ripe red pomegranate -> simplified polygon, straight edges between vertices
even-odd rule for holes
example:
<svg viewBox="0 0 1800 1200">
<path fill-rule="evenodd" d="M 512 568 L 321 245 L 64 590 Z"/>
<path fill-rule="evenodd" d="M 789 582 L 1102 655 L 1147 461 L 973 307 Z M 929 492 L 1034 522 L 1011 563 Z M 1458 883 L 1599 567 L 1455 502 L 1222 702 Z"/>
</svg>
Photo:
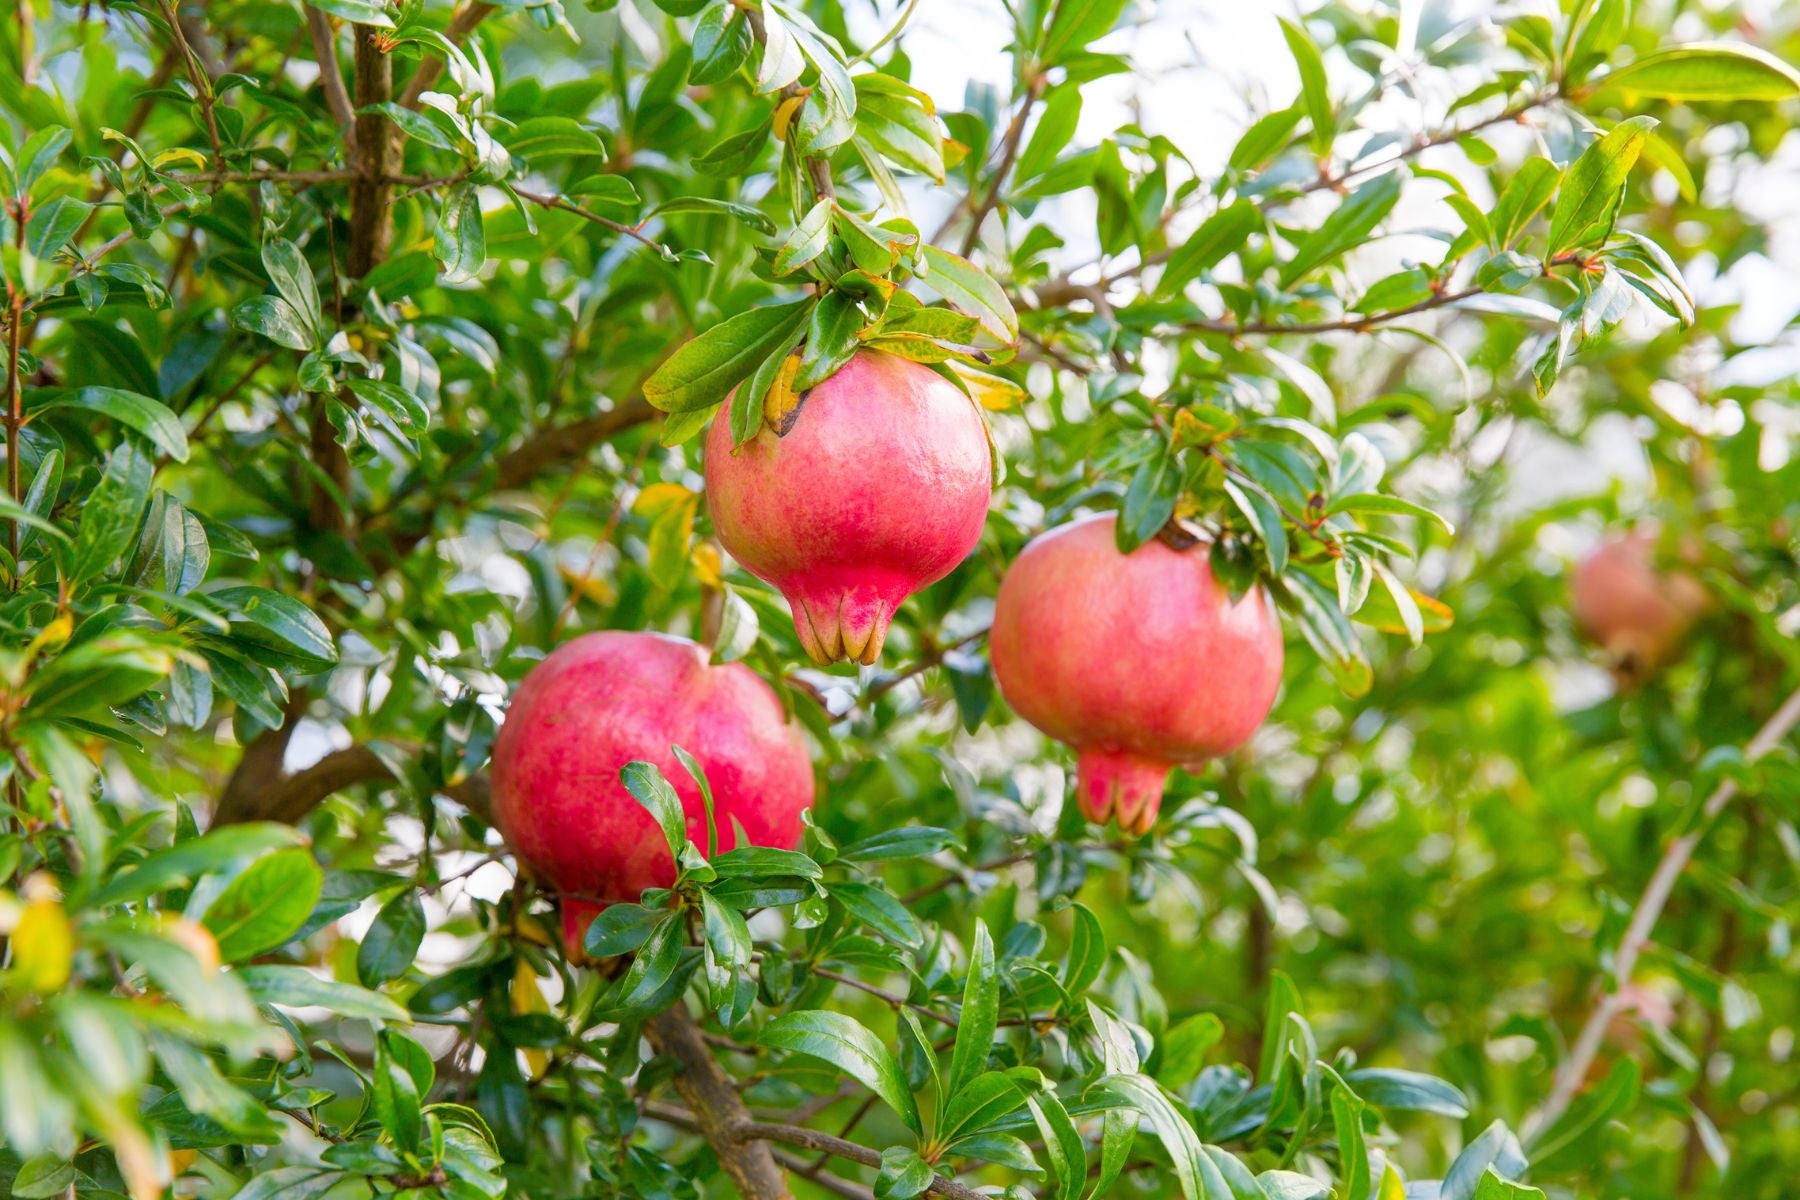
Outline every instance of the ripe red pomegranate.
<svg viewBox="0 0 1800 1200">
<path fill-rule="evenodd" d="M 1181 552 L 1154 538 L 1125 556 L 1116 547 L 1113 514 L 1078 519 L 1035 538 L 1011 565 L 999 591 L 990 640 L 991 660 L 1000 689 L 1014 709 L 1036 727 L 1078 749 L 1080 805 L 1087 818 L 1103 825 L 1114 816 L 1129 833 L 1145 834 L 1155 821 L 1169 767 L 1217 757 L 1242 744 L 1268 715 L 1279 687 L 1284 654 L 1281 630 L 1272 604 L 1259 587 L 1234 604 L 1212 576 L 1204 543 Z"/>
<path fill-rule="evenodd" d="M 801 835 L 801 814 L 814 800 L 814 777 L 803 737 L 770 687 L 742 664 L 710 666 L 702 648 L 685 639 L 650 633 L 597 631 L 562 645 L 531 671 L 517 688 L 495 745 L 491 775 L 493 815 L 511 847 L 544 880 L 563 894 L 563 931 L 572 954 L 578 952 L 587 924 L 608 902 L 635 901 L 646 888 L 670 886 L 676 867 L 656 822 L 618 780 L 619 770 L 635 759 L 656 764 L 681 798 L 690 840 L 705 848 L 705 811 L 698 787 L 670 750 L 678 744 L 702 765 L 712 788 L 721 849 L 732 848 L 734 817 L 754 844 L 790 849 Z"/>
<path fill-rule="evenodd" d="M 862 350 L 832 377 L 805 394 L 790 431 L 780 437 L 766 427 L 734 452 L 728 420 L 716 418 L 708 435 L 705 456 L 706 491 L 718 535 L 726 550 L 750 572 L 781 589 L 790 604 L 799 638 L 810 656 L 820 663 L 845 660 L 876 662 L 894 611 L 909 594 L 945 576 L 964 560 L 980 538 L 992 486 L 992 458 L 983 420 L 971 399 L 928 367 L 885 353 Z"/>
<path fill-rule="evenodd" d="M 1672 658 L 1691 627 L 1708 606 L 1708 594 L 1699 581 L 1685 572 L 1660 569 L 1656 561 L 1656 529 L 1646 525 L 1606 540 L 1578 566 L 1571 581 L 1572 607 L 1578 625 L 1606 654 L 1616 675 L 1625 683 L 1638 683 Z"/>
</svg>

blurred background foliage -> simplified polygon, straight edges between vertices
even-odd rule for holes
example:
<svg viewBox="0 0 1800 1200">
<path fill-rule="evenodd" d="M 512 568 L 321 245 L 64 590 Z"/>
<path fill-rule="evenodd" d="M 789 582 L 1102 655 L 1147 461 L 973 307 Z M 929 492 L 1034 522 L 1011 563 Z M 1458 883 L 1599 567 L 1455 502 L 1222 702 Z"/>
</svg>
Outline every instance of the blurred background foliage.
<svg viewBox="0 0 1800 1200">
<path fill-rule="evenodd" d="M 963 1026 L 992 987 L 1015 1014 L 978 1070 L 1041 1069 L 1081 1124 L 1105 1195 L 1416 1197 L 1788 1195 L 1800 1171 L 1795 1055 L 1800 779 L 1789 744 L 1752 763 L 1746 749 L 1800 681 L 1800 410 L 1792 377 L 1797 14 L 1787 5 L 1604 0 L 1509 4 L 1344 0 L 1313 8 L 1020 0 L 1010 6 L 706 3 L 73 5 L 24 0 L 1 36 L 10 432 L 0 717 L 7 823 L 0 837 L 0 1196 L 61 1195 L 730 1195 L 734 1186 L 666 1088 L 680 1054 L 643 1055 L 637 1033 L 714 948 L 604 969 L 571 966 L 543 933 L 555 921 L 486 823 L 484 768 L 509 687 L 554 644 L 589 628 L 653 629 L 705 638 L 775 682 L 814 738 L 823 796 L 805 846 L 824 878 L 756 921 L 755 1012 L 695 975 L 714 1045 L 751 1107 L 893 1153 L 792 1181 L 797 1194 L 911 1196 L 952 1163 L 966 1183 L 1078 1196 L 1088 1180 L 1015 1111 L 951 1158 L 767 1030 L 793 1014 L 834 1011 L 879 1031 L 914 1090 L 931 1091 L 896 994 Z M 709 535 L 693 434 L 735 378 L 666 417 L 644 401 L 645 383 L 678 346 L 772 300 L 855 295 L 854 335 L 902 318 L 894 284 L 980 319 L 940 347 L 983 404 L 1006 472 L 978 552 L 900 613 L 880 668 L 807 667 L 778 596 L 723 560 Z M 1175 514 L 1214 538 L 1216 567 L 1282 595 L 1291 646 L 1278 709 L 1247 749 L 1172 782 L 1157 832 L 1127 845 L 1085 826 L 1066 799 L 1073 758 L 1008 714 L 981 643 L 1000 573 L 1028 538 L 1083 508 L 1121 507 L 1140 541 Z M 1714 601 L 1677 660 L 1627 685 L 1572 623 L 1568 575 L 1605 533 L 1647 522 Z M 1189 1130 L 1263 1178 L 1203 1172 L 1178 1132 L 1147 1124 L 1120 1177 L 1105 1179 L 1118 1103 L 1093 1087 L 1140 1055 Z M 1629 917 L 1679 834 L 1705 833 L 1634 968 L 1615 975 Z M 865 281 L 820 272 L 856 233 L 844 213 L 887 222 L 899 248 Z M 797 268 L 819 185 L 811 161 L 836 176 L 831 235 Z M 825 100 L 846 61 L 858 80 L 853 123 Z M 1722 783 L 1740 792 L 1716 821 L 1697 811 Z M 1571 1053 L 1600 1004 L 1598 1054 Z M 866 839 L 911 826 L 889 856 Z"/>
</svg>

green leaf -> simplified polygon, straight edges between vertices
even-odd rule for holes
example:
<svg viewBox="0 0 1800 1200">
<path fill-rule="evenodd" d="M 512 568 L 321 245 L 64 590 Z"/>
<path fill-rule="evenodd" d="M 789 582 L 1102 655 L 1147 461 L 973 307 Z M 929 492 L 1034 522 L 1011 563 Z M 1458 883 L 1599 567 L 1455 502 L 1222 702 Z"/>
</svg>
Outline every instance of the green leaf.
<svg viewBox="0 0 1800 1200">
<path fill-rule="evenodd" d="M 1026 182 L 1047 170 L 1076 133 L 1082 108 L 1082 99 L 1079 87 L 1071 82 L 1053 88 L 1046 94 L 1036 126 L 1014 164 L 1013 179 Z"/>
<path fill-rule="evenodd" d="M 892 941 L 904 946 L 913 947 L 920 945 L 922 937 L 919 927 L 912 915 L 897 898 L 885 889 L 875 885 L 858 883 L 841 883 L 833 886 L 830 893 L 849 911 L 851 916 Z"/>
<path fill-rule="evenodd" d="M 383 29 L 394 29 L 394 23 L 389 13 L 389 5 L 382 0 L 307 0 L 316 8 L 347 21 Z"/>
<path fill-rule="evenodd" d="M 455 284 L 473 281 L 485 264 L 487 255 L 485 226 L 476 185 L 460 182 L 444 194 L 432 250 L 442 266 L 444 283 Z"/>
<path fill-rule="evenodd" d="M 1621 89 L 1636 95 L 1684 102 L 1707 101 L 1741 101 L 1776 102 L 1800 96 L 1800 72 L 1781 59 L 1751 44 L 1732 42 L 1709 42 L 1680 45 L 1656 52 L 1610 73 L 1597 83 L 1601 86 Z"/>
<path fill-rule="evenodd" d="M 680 961 L 685 920 L 682 913 L 669 913 L 657 924 L 618 984 L 619 1003 L 628 1010 L 641 1010 L 657 998 L 672 977 Z"/>
<path fill-rule="evenodd" d="M 1252 525 L 1273 574 L 1279 576 L 1286 570 L 1290 548 L 1288 536 L 1278 505 L 1264 489 L 1250 482 L 1227 479 L 1222 486 L 1235 506 Z"/>
<path fill-rule="evenodd" d="M 70 196 L 57 196 L 32 211 L 26 221 L 25 236 L 25 249 L 32 257 L 41 259 L 48 258 L 63 247 L 79 230 L 92 210 L 90 204 Z"/>
<path fill-rule="evenodd" d="M 1365 695 L 1372 682 L 1372 671 L 1354 630 L 1338 605 L 1334 594 L 1301 570 L 1284 575 L 1279 593 L 1297 618 L 1302 635 L 1332 673 L 1342 690 L 1349 696 Z"/>
<path fill-rule="evenodd" d="M 565 196 L 588 200 L 590 205 L 611 206 L 627 209 L 633 208 L 640 202 L 639 194 L 629 179 L 617 174 L 598 174 L 585 177 L 570 185 L 565 191 Z"/>
<path fill-rule="evenodd" d="M 418 1152 L 421 1130 L 420 1096 L 417 1083 L 407 1069 L 389 1053 L 385 1037 L 377 1040 L 369 1091 L 370 1109 L 378 1124 L 388 1133 L 399 1148 L 408 1153 Z"/>
<path fill-rule="evenodd" d="M 1527 1160 L 1515 1136 L 1502 1121 L 1495 1121 L 1465 1147 L 1446 1171 L 1440 1190 L 1440 1200 L 1473 1200 L 1482 1179 L 1492 1169 L 1504 1177 L 1514 1177 L 1524 1172 L 1527 1166 Z"/>
<path fill-rule="evenodd" d="M 1161 296 L 1175 295 L 1188 283 L 1215 266 L 1228 255 L 1243 248 L 1250 234 L 1262 226 L 1261 212 L 1253 202 L 1240 200 L 1213 214 L 1187 239 L 1175 249 L 1156 288 L 1156 293 Z"/>
<path fill-rule="evenodd" d="M 701 173 L 717 178 L 735 178 L 751 171 L 771 137 L 772 121 L 764 121 L 751 129 L 722 138 L 705 152 L 692 160 L 693 167 Z"/>
<path fill-rule="evenodd" d="M 635 951 L 647 941 L 656 924 L 667 916 L 666 912 L 648 909 L 634 902 L 609 905 L 589 925 L 584 938 L 584 950 L 593 958 L 608 958 Z"/>
<path fill-rule="evenodd" d="M 1261 170 L 1286 144 L 1303 115 L 1299 105 L 1268 114 L 1254 122 L 1233 148 L 1228 164 L 1231 169 L 1240 173 Z"/>
<path fill-rule="evenodd" d="M 1224 1033 L 1223 1022 L 1213 1013 L 1198 1013 L 1175 1025 L 1163 1038 L 1160 1046 L 1161 1058 L 1155 1075 L 1159 1083 L 1172 1090 L 1180 1090 L 1200 1072 L 1206 1051 L 1220 1042 Z"/>
<path fill-rule="evenodd" d="M 877 1094 L 917 1136 L 923 1132 L 917 1105 L 891 1052 L 864 1026 L 849 1016 L 833 1011 L 809 1010 L 785 1013 L 768 1022 L 757 1040 L 765 1047 L 802 1054 L 828 1062 Z"/>
<path fill-rule="evenodd" d="M 1539 1200 L 1543 1200 L 1546 1193 L 1538 1188 L 1506 1180 L 1490 1167 L 1482 1176 L 1475 1192 L 1473 1200 Z"/>
<path fill-rule="evenodd" d="M 950 830 L 925 826 L 906 826 L 881 831 L 861 840 L 842 847 L 838 856 L 843 860 L 871 862 L 923 857 L 960 847 L 959 839 Z"/>
<path fill-rule="evenodd" d="M 1002 343 L 1012 344 L 1018 338 L 1018 319 L 1012 304 L 998 284 L 985 272 L 965 259 L 932 245 L 926 245 L 922 250 L 928 266 L 924 281 L 957 309 L 979 320 L 983 328 Z"/>
<path fill-rule="evenodd" d="M 854 299 L 845 291 L 834 289 L 823 296 L 812 309 L 805 348 L 791 387 L 796 394 L 802 394 L 830 378 L 850 360 L 861 344 L 858 335 L 867 323 L 867 318 Z"/>
<path fill-rule="evenodd" d="M 151 853 L 136 865 L 115 875 L 87 900 L 92 907 L 111 907 L 141 901 L 168 889 L 184 886 L 204 874 L 222 868 L 233 861 L 305 844 L 305 834 L 292 826 L 271 822 L 252 822 L 219 828 L 202 836 Z"/>
<path fill-rule="evenodd" d="M 202 920 L 217 942 L 222 960 L 236 963 L 285 943 L 304 925 L 319 897 L 324 877 L 308 850 L 290 848 L 256 860 L 222 891 L 207 909 Z"/>
<path fill-rule="evenodd" d="M 1078 1129 L 1054 1091 L 1046 1088 L 1039 1090 L 1025 1090 L 1024 1098 L 1045 1146 L 1045 1152 L 1058 1183 L 1056 1200 L 1078 1200 L 1087 1177 L 1086 1146 Z"/>
<path fill-rule="evenodd" d="M 720 83 L 734 75 L 748 60 L 754 43 L 747 21 L 742 11 L 730 3 L 713 3 L 696 20 L 692 38 L 692 58 L 688 79 L 691 84 L 702 86 Z"/>
<path fill-rule="evenodd" d="M 145 436 L 162 452 L 179 463 L 187 461 L 189 449 L 185 431 L 179 419 L 168 407 L 151 397 L 113 387 L 91 386 L 78 389 L 48 389 L 31 394 L 27 407 L 34 414 L 61 408 L 73 408 L 99 413 Z"/>
<path fill-rule="evenodd" d="M 232 310 L 231 321 L 234 327 L 268 338 L 280 345 L 299 350 L 311 350 L 316 348 L 315 339 L 298 312 L 283 299 L 273 296 L 261 296 L 240 303 Z"/>
<path fill-rule="evenodd" d="M 416 959 L 426 928 L 426 917 L 416 890 L 409 886 L 400 891 L 384 904 L 359 946 L 356 959 L 358 977 L 364 985 L 372 987 L 404 975 Z"/>
<path fill-rule="evenodd" d="M 909 1200 L 925 1192 L 936 1178 L 932 1168 L 914 1149 L 893 1145 L 882 1152 L 874 1193 L 878 1200 Z"/>
<path fill-rule="evenodd" d="M 53 166 L 72 140 L 72 131 L 63 125 L 46 125 L 30 136 L 19 149 L 16 159 L 17 167 L 16 187 L 20 194 L 29 195 L 38 179 Z"/>
<path fill-rule="evenodd" d="M 576 120 L 565 116 L 540 116 L 522 120 L 506 139 L 507 149 L 516 156 L 529 161 L 537 161 L 555 158 L 589 156 L 604 159 L 606 151 L 599 135 Z"/>
<path fill-rule="evenodd" d="M 1099 1080 L 1095 1088 L 1111 1093 L 1137 1109 L 1149 1120 L 1170 1158 L 1176 1180 L 1186 1200 L 1229 1200 L 1230 1194 L 1216 1167 L 1206 1155 L 1192 1126 L 1152 1080 L 1139 1074 L 1109 1074 Z"/>
<path fill-rule="evenodd" d="M 643 388 L 645 399 L 664 412 L 682 412 L 716 405 L 780 344 L 805 322 L 815 302 L 809 299 L 751 309 L 720 323 L 682 346 L 654 372 Z"/>
<path fill-rule="evenodd" d="M 1333 1127 L 1339 1152 L 1339 1175 L 1343 1182 L 1338 1194 L 1353 1200 L 1369 1196 L 1372 1185 L 1368 1151 L 1363 1128 L 1364 1101 L 1339 1081 L 1331 1090 L 1330 1103 Z M 1335 1072 L 1329 1075 L 1336 1080 Z"/>
<path fill-rule="evenodd" d="M 381 1021 L 408 1022 L 411 1016 L 399 1004 L 381 993 L 321 976 L 304 967 L 276 965 L 238 967 L 234 974 L 258 1004 L 324 1008 L 340 1016 Z"/>
<path fill-rule="evenodd" d="M 941 184 L 946 177 L 943 144 L 930 97 L 891 75 L 876 72 L 860 74 L 852 78 L 857 97 L 856 127 L 860 141 L 897 166 L 922 174 Z"/>
<path fill-rule="evenodd" d="M 1394 208 L 1401 192 L 1401 175 L 1390 171 L 1360 186 L 1334 210 L 1319 227 L 1304 237 L 1296 247 L 1294 257 L 1282 266 L 1279 277 L 1282 287 L 1289 287 L 1309 271 L 1366 242 L 1371 232 Z"/>
<path fill-rule="evenodd" d="M 1330 153 L 1336 130 L 1335 118 L 1329 93 L 1327 76 L 1320 51 L 1306 30 L 1284 18 L 1279 18 L 1283 34 L 1300 74 L 1302 89 L 1301 98 L 1311 124 L 1310 143 L 1316 155 L 1323 158 Z"/>
<path fill-rule="evenodd" d="M 270 589 L 251 585 L 236 585 L 203 593 L 231 618 L 234 635 L 244 640 L 266 646 L 309 663 L 327 665 L 337 662 L 338 654 L 330 632 L 313 612 L 298 600 Z"/>
<path fill-rule="evenodd" d="M 755 75 L 756 90 L 760 93 L 776 92 L 799 79 L 805 67 L 805 61 L 789 26 L 779 15 L 765 10 L 764 15 L 765 34 L 762 53 Z"/>
<path fill-rule="evenodd" d="M 1046 67 L 1058 65 L 1075 52 L 1085 50 L 1090 43 L 1109 32 L 1125 8 L 1125 0 L 1059 0 L 1045 35 L 1040 58 L 1041 64 Z"/>
<path fill-rule="evenodd" d="M 677 859 L 688 842 L 686 816 L 679 796 L 654 764 L 644 761 L 631 761 L 620 770 L 619 778 L 628 791 L 655 820 L 662 832 L 671 855 Z"/>
<path fill-rule="evenodd" d="M 1658 122 L 1649 116 L 1637 116 L 1623 122 L 1606 135 L 1592 143 L 1567 171 L 1552 215 L 1546 257 L 1554 258 L 1568 248 L 1588 245 L 1603 239 L 1611 228 L 1628 174 L 1639 156 L 1645 141 Z"/>
<path fill-rule="evenodd" d="M 1368 1068 L 1347 1072 L 1344 1078 L 1368 1104 L 1386 1110 L 1417 1111 L 1437 1114 L 1460 1120 L 1469 1116 L 1468 1101 L 1461 1091 L 1447 1081 L 1432 1076 L 1405 1070 L 1385 1068 Z"/>
<path fill-rule="evenodd" d="M 993 941 L 985 923 L 978 919 L 970 952 L 970 961 L 957 1028 L 957 1034 L 950 1068 L 944 1082 L 944 1095 L 954 1096 L 976 1076 L 986 1071 L 998 1023 L 999 985 Z"/>
<path fill-rule="evenodd" d="M 148 499 L 155 467 L 152 459 L 138 439 L 125 436 L 108 455 L 99 482 L 86 497 L 81 512 L 81 521 L 70 573 L 75 580 L 89 579 L 108 569 L 131 545 Z"/>
<path fill-rule="evenodd" d="M 346 385 L 352 393 L 371 408 L 385 416 L 407 437 L 418 438 L 428 430 L 429 414 L 422 399 L 400 386 L 385 380 L 362 378 L 351 378 Z"/>
<path fill-rule="evenodd" d="M 1562 176 L 1562 170 L 1548 159 L 1534 155 L 1524 161 L 1501 193 L 1490 215 L 1489 223 L 1496 247 L 1506 248 L 1521 236 L 1533 218 L 1542 210 L 1556 190 Z"/>
<path fill-rule="evenodd" d="M 796 876 L 809 879 L 823 878 L 823 868 L 810 857 L 800 852 L 771 847 L 741 846 L 735 849 L 719 854 L 710 861 L 718 878 L 759 878 L 773 876 Z"/>
<path fill-rule="evenodd" d="M 774 233 L 776 225 L 762 210 L 749 205 L 702 196 L 684 196 L 665 201 L 651 211 L 650 216 L 690 213 L 728 217 L 763 233 Z"/>
<path fill-rule="evenodd" d="M 298 247 L 283 238 L 271 238 L 263 243 L 261 255 L 265 269 L 280 296 L 298 314 L 317 344 L 322 321 L 320 300 L 313 274 Z"/>
<path fill-rule="evenodd" d="M 942 1114 L 934 1130 L 935 1140 L 947 1145 L 953 1145 L 960 1139 L 986 1130 L 996 1121 L 1023 1105 L 1025 1098 L 1012 1078 L 1000 1071 L 985 1071 L 947 1094 L 947 1098 L 942 1105 Z"/>
<path fill-rule="evenodd" d="M 1641 1069 L 1636 1060 L 1628 1056 L 1621 1056 L 1601 1083 L 1584 1094 L 1550 1126 L 1538 1132 L 1528 1145 L 1533 1164 L 1543 1165 L 1560 1152 L 1578 1145 L 1606 1124 L 1629 1110 L 1636 1100 L 1641 1079 Z"/>
</svg>

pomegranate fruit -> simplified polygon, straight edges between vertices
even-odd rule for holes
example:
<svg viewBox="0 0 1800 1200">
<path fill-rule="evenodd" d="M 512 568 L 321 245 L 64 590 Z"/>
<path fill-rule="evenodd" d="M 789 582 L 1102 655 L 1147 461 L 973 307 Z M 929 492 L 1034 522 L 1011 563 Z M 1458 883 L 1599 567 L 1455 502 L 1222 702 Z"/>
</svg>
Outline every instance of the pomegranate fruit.
<svg viewBox="0 0 1800 1200">
<path fill-rule="evenodd" d="M 1100 825 L 1115 817 L 1125 830 L 1142 835 L 1154 824 L 1169 768 L 1222 755 L 1246 741 L 1274 705 L 1285 655 L 1280 625 L 1269 598 L 1257 587 L 1235 603 L 1212 576 L 1205 543 L 1180 552 L 1154 538 L 1125 556 L 1115 546 L 1115 516 L 1103 513 L 1058 527 L 1034 539 L 1010 566 L 999 591 L 990 639 L 992 665 L 1002 693 L 1015 710 L 1038 729 L 1077 748 L 1079 802 L 1086 817 Z"/>
<path fill-rule="evenodd" d="M 1615 674 L 1624 683 L 1638 683 L 1673 657 L 1685 636 L 1708 605 L 1708 595 L 1699 581 L 1685 572 L 1661 569 L 1656 562 L 1656 529 L 1642 525 L 1628 533 L 1607 539 L 1578 566 L 1571 581 L 1572 606 L 1577 625 L 1606 655 Z"/>
<path fill-rule="evenodd" d="M 781 437 L 766 427 L 734 450 L 728 419 L 714 419 L 705 450 L 706 493 L 718 536 L 725 549 L 750 572 L 780 589 L 789 601 L 799 639 L 815 662 L 877 661 L 894 610 L 909 594 L 944 577 L 965 559 L 980 538 L 992 487 L 992 460 L 986 430 L 971 398 L 923 364 L 864 349 L 828 380 L 805 393 L 791 429 Z"/>
<path fill-rule="evenodd" d="M 588 923 L 607 903 L 636 900 L 646 888 L 670 886 L 677 870 L 660 828 L 618 779 L 620 770 L 634 759 L 656 764 L 682 800 L 690 841 L 706 846 L 705 810 L 698 786 L 671 751 L 678 744 L 699 762 L 709 778 L 721 848 L 731 848 L 735 818 L 753 844 L 791 849 L 802 833 L 801 814 L 814 800 L 814 776 L 802 735 L 770 686 L 741 664 L 709 666 L 704 649 L 689 640 L 659 634 L 609 631 L 586 634 L 558 648 L 526 676 L 515 692 L 494 748 L 491 778 L 494 819 L 517 856 L 563 896 L 563 931 L 571 954 L 577 954 Z"/>
</svg>

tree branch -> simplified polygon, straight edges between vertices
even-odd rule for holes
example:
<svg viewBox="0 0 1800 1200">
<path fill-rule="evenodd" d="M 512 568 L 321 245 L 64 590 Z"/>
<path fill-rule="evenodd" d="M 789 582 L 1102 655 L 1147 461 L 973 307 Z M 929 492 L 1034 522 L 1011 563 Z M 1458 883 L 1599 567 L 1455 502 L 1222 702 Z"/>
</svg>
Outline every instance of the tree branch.
<svg viewBox="0 0 1800 1200">
<path fill-rule="evenodd" d="M 356 116 L 343 77 L 338 55 L 336 35 L 328 15 L 311 4 L 305 4 L 304 9 L 308 29 L 320 74 L 320 84 L 328 108 L 334 120 L 344 132 L 347 147 L 354 153 L 356 142 Z"/>
<path fill-rule="evenodd" d="M 1633 911 L 1626 930 L 1615 953 L 1611 973 L 1612 989 L 1602 994 L 1580 1032 L 1569 1055 L 1557 1072 L 1550 1096 L 1525 1127 L 1527 1137 L 1552 1125 L 1567 1109 L 1598 1054 L 1608 1025 L 1620 1008 L 1619 988 L 1630 982 L 1641 953 L 1669 899 L 1673 889 L 1710 826 L 1740 792 L 1736 781 L 1727 779 L 1706 798 L 1694 828 L 1670 843 Z M 1744 753 L 1746 763 L 1755 763 L 1779 745 L 1800 721 L 1800 689 L 1795 690 L 1747 743 Z"/>
<path fill-rule="evenodd" d="M 672 1082 L 692 1113 L 698 1131 L 711 1147 L 743 1200 L 793 1200 L 784 1174 L 764 1140 L 744 1138 L 738 1131 L 752 1125 L 752 1118 L 728 1077 L 713 1056 L 682 999 L 673 1008 L 650 1019 L 644 1026 L 645 1036 L 657 1053 L 673 1058 L 681 1065 Z"/>
<path fill-rule="evenodd" d="M 1542 93 L 1510 106 L 1491 117 L 1463 126 L 1433 134 L 1420 134 L 1410 145 L 1383 159 L 1351 167 L 1335 177 L 1323 174 L 1298 189 L 1298 194 L 1305 195 L 1328 189 L 1341 190 L 1348 181 L 1397 164 L 1435 147 L 1447 144 L 1491 126 L 1519 120 L 1526 114 L 1561 98 L 1561 93 L 1553 90 Z M 1072 278 L 1076 268 L 1068 271 L 1032 290 L 1035 309 L 1060 307 L 1089 295 L 1096 290 L 1103 294 L 1116 285 L 1168 260 L 1175 253 L 1172 247 L 1141 256 L 1139 262 L 1102 276 L 1092 284 L 1076 284 Z M 1284 193 L 1274 193 L 1280 199 Z"/>
<path fill-rule="evenodd" d="M 196 93 L 196 100 L 199 105 L 213 154 L 214 170 L 222 170 L 224 166 L 223 148 L 214 111 L 215 99 L 211 82 L 189 44 L 180 18 L 170 0 L 161 0 L 161 9 L 168 25 L 176 48 Z"/>
<path fill-rule="evenodd" d="M 260 820 L 296 823 L 331 795 L 360 784 L 390 781 L 394 778 L 386 763 L 368 747 L 358 745 L 329 753 L 312 765 L 285 777 L 279 774 L 280 755 L 275 753 L 277 744 L 283 753 L 294 721 L 291 716 L 281 729 L 264 735 L 248 748 L 213 817 L 213 826 Z M 475 774 L 459 784 L 446 785 L 439 792 L 463 805 L 485 823 L 492 823 L 488 776 Z"/>
<path fill-rule="evenodd" d="M 979 204 L 973 206 L 969 223 L 961 245 L 961 255 L 966 258 L 973 252 L 979 240 L 981 227 L 986 218 L 998 205 L 1005 182 L 1020 149 L 1025 128 L 1031 112 L 1045 89 L 1046 78 L 1040 71 L 1031 79 L 1021 106 L 1010 122 L 1002 142 L 1001 155 L 988 188 Z M 968 205 L 973 195 L 972 191 L 965 199 L 964 206 Z"/>
<path fill-rule="evenodd" d="M 347 268 L 349 276 L 358 280 L 385 257 L 391 240 L 391 222 L 389 212 L 391 144 L 388 134 L 388 119 L 380 113 L 361 111 L 390 100 L 392 91 L 392 63 L 381 42 L 382 31 L 371 26 L 353 26 L 355 53 L 355 125 L 357 178 L 351 184 L 351 237 Z"/>
<path fill-rule="evenodd" d="M 749 1122 L 732 1127 L 731 1132 L 739 1141 L 775 1142 L 824 1153 L 871 1167 L 880 1167 L 881 1155 L 875 1150 L 847 1140 L 799 1126 L 764 1122 Z M 953 1200 L 990 1200 L 985 1195 L 942 1174 L 935 1176 L 925 1191 L 929 1194 L 949 1197 Z"/>
</svg>

